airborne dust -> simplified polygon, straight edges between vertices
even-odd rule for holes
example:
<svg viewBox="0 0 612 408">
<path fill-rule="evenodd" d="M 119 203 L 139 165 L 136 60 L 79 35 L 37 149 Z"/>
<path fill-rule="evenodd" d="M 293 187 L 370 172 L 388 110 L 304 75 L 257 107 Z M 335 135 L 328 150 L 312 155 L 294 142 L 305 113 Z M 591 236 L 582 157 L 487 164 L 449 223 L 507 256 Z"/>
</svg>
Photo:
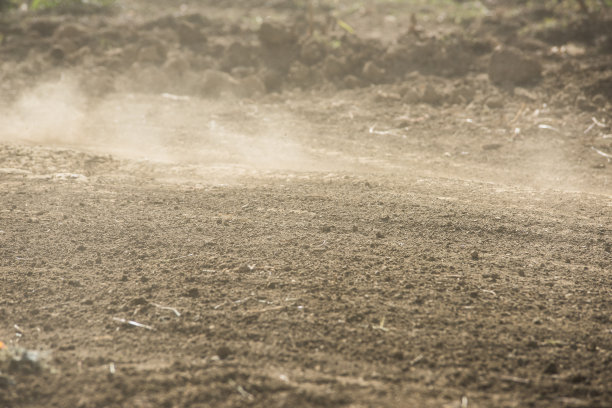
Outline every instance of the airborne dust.
<svg viewBox="0 0 612 408">
<path fill-rule="evenodd" d="M 244 170 L 271 170 L 278 169 L 295 171 L 321 169 L 325 166 L 310 159 L 294 134 L 306 132 L 306 122 L 302 122 L 299 130 L 290 114 L 279 109 L 267 115 L 259 112 L 258 105 L 251 101 L 241 101 L 232 97 L 208 99 L 165 93 L 149 95 L 115 93 L 94 101 L 88 98 L 76 82 L 66 75 L 58 81 L 41 84 L 22 93 L 13 104 L 0 110 L 0 140 L 6 142 L 74 149 L 102 155 L 112 154 L 118 158 L 194 168 L 232 167 Z"/>
</svg>

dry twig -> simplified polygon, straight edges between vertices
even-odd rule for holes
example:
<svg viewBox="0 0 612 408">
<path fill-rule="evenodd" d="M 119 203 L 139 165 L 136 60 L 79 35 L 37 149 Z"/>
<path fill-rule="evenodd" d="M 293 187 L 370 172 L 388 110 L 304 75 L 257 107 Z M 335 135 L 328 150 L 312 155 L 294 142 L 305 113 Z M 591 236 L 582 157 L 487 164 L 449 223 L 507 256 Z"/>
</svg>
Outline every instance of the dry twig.
<svg viewBox="0 0 612 408">
<path fill-rule="evenodd" d="M 172 307 L 163 306 L 155 303 L 150 303 L 151 305 L 163 310 L 169 310 L 173 312 L 177 317 L 179 317 L 181 316 L 180 312 L 176 309 Z"/>
<path fill-rule="evenodd" d="M 598 154 L 608 159 L 608 163 L 612 158 L 612 155 L 604 152 L 600 150 L 599 150 L 593 146 L 591 146 L 591 149 L 595 151 Z"/>
<path fill-rule="evenodd" d="M 499 378 L 503 381 L 515 383 L 520 384 L 529 384 L 532 382 L 528 379 L 520 378 L 521 377 L 509 376 L 500 376 Z"/>
<path fill-rule="evenodd" d="M 151 326 L 147 325 L 134 321 L 121 318 L 113 317 L 113 320 L 126 324 L 137 327 L 142 328 L 149 330 L 153 330 L 155 329 Z"/>
</svg>

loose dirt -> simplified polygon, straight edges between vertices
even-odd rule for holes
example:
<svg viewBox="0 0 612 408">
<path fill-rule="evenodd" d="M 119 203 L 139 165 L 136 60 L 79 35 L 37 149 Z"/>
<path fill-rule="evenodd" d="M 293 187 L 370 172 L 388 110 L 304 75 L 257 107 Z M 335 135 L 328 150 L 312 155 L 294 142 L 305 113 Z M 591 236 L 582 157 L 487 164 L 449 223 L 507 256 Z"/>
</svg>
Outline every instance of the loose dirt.
<svg viewBox="0 0 612 408">
<path fill-rule="evenodd" d="M 260 0 L 247 9 L 238 2 L 186 2 L 181 4 L 119 2 L 113 9 L 4 14 L 0 29 L 0 407 L 317 407 L 321 406 L 490 407 L 606 407 L 612 404 L 612 241 L 611 20 L 609 10 L 582 17 L 571 2 L 545 8 L 422 2 L 319 2 L 313 6 Z"/>
</svg>

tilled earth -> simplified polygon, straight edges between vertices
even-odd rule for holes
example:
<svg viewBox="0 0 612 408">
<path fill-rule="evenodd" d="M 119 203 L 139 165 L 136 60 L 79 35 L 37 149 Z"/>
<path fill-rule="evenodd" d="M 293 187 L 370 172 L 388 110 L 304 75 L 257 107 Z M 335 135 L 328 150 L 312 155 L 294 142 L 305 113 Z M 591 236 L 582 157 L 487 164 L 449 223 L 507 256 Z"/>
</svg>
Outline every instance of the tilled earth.
<svg viewBox="0 0 612 408">
<path fill-rule="evenodd" d="M 321 406 L 490 407 L 608 407 L 612 402 L 612 225 L 610 108 L 608 36 L 576 20 L 563 31 L 521 31 L 521 19 L 535 19 L 531 13 L 476 16 L 464 42 L 440 45 L 437 39 L 413 48 L 395 23 L 388 5 L 340 16 L 344 26 L 371 35 L 367 41 L 319 29 L 319 35 L 343 41 L 340 52 L 314 46 L 294 33 L 301 20 L 275 2 L 245 11 L 238 7 L 203 4 L 196 14 L 152 16 L 127 34 L 120 29 L 143 10 L 123 8 L 117 15 L 27 16 L 10 25 L 0 50 L 4 57 L 0 157 L 0 407 L 317 407 Z M 532 84 L 494 84 L 490 63 L 496 42 L 517 44 L 543 66 Z M 75 21 L 93 31 L 118 32 L 114 46 L 101 53 L 88 38 L 66 36 Z M 269 38 L 284 38 L 282 47 L 297 47 L 283 68 L 271 62 Z M 407 30 L 420 38 L 432 30 L 452 31 L 454 23 L 424 19 Z M 397 71 L 406 61 L 389 51 L 400 43 L 411 54 L 431 50 L 404 73 Z M 236 62 L 235 38 L 247 38 L 249 60 Z M 171 76 L 170 61 L 189 60 L 184 75 Z M 257 14 L 273 16 L 274 24 L 250 28 Z M 18 37 L 34 28 L 53 39 Z M 330 71 L 335 59 L 344 60 L 346 72 Z M 370 21 L 382 23 L 377 34 L 364 31 Z M 147 29 L 161 34 L 162 41 L 145 40 Z M 103 61 L 111 63 L 92 77 L 90 69 Z M 139 43 L 141 54 L 134 54 L 123 41 Z M 469 50 L 468 62 L 446 65 Z M 198 12 L 215 23 L 203 24 Z M 45 85 L 27 83 L 44 77 Z M 429 12 L 423 5 L 416 18 Z"/>
</svg>

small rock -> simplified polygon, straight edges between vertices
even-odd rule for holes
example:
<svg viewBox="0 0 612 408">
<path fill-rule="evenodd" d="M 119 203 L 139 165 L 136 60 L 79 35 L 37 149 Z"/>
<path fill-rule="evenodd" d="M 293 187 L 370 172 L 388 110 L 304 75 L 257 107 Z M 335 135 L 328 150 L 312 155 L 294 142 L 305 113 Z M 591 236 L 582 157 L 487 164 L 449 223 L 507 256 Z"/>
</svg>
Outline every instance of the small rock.
<svg viewBox="0 0 612 408">
<path fill-rule="evenodd" d="M 375 235 L 377 239 L 381 239 L 386 237 L 385 236 L 381 231 L 376 231 L 376 234 Z"/>
<path fill-rule="evenodd" d="M 553 375 L 559 373 L 559 369 L 556 363 L 552 362 L 545 367 L 545 368 L 543 372 L 545 374 Z"/>
<path fill-rule="evenodd" d="M 186 297 L 197 298 L 201 295 L 200 294 L 198 288 L 190 288 L 185 294 Z"/>
<path fill-rule="evenodd" d="M 536 60 L 527 56 L 518 49 L 507 47 L 495 51 L 492 55 L 489 63 L 488 72 L 489 79 L 494 83 L 499 84 L 506 84 L 515 85 L 530 84 L 540 81 L 542 74 L 542 65 Z"/>
<path fill-rule="evenodd" d="M 216 351 L 217 356 L 222 360 L 227 359 L 232 353 L 231 349 L 228 347 L 224 345 L 225 346 L 220 346 Z"/>
<path fill-rule="evenodd" d="M 470 254 L 471 259 L 476 261 L 480 259 L 480 257 L 479 253 L 475 250 Z"/>
<path fill-rule="evenodd" d="M 242 264 L 242 265 L 238 267 L 237 272 L 242 273 L 246 273 L 250 272 L 255 268 L 251 268 L 248 264 Z"/>
<path fill-rule="evenodd" d="M 138 306 L 148 304 L 148 302 L 145 298 L 141 297 L 135 297 L 137 298 L 133 298 L 130 303 L 133 305 Z"/>
<path fill-rule="evenodd" d="M 568 380 L 570 383 L 577 384 L 586 382 L 588 379 L 586 376 L 580 373 L 576 373 L 568 377 Z"/>
</svg>

